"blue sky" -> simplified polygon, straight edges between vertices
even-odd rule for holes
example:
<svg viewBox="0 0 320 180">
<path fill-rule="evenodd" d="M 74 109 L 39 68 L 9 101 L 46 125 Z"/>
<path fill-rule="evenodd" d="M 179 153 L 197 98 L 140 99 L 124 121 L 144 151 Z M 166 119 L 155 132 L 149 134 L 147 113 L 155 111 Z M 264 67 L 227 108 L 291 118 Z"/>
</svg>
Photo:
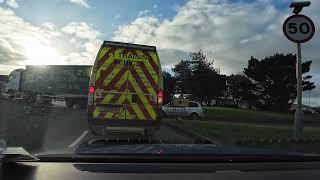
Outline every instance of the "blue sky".
<svg viewBox="0 0 320 180">
<path fill-rule="evenodd" d="M 282 22 L 290 15 L 292 10 L 288 8 L 290 0 L 142 0 L 119 0 L 115 1 L 97 0 L 0 0 L 0 53 L 0 74 L 7 74 L 15 68 L 22 68 L 27 64 L 92 64 L 103 40 L 110 40 L 133 43 L 153 45 L 157 47 L 163 69 L 169 69 L 180 60 L 188 57 L 189 52 L 202 49 L 208 57 L 214 61 L 214 66 L 220 69 L 223 74 L 241 73 L 246 66 L 250 56 L 261 58 L 277 53 L 295 53 L 295 45 L 284 37 L 282 30 Z M 313 60 L 310 73 L 318 86 L 311 94 L 320 98 L 320 57 L 318 53 L 320 46 L 320 36 L 317 30 L 313 39 L 302 45 L 303 52 L 302 54 L 303 60 Z M 320 1 L 312 0 L 311 6 L 302 12 L 310 17 L 315 21 L 316 29 L 320 29 L 318 21 L 320 20 Z"/>
<path fill-rule="evenodd" d="M 110 39 L 113 31 L 115 31 L 119 25 L 126 24 L 135 19 L 139 14 L 139 12 L 148 11 L 145 15 L 150 15 L 162 18 L 172 18 L 176 13 L 176 8 L 184 4 L 186 0 L 167 0 L 163 1 L 159 0 L 152 1 L 148 0 L 131 1 L 125 0 L 110 1 L 109 3 L 104 0 L 92 0 L 86 1 L 89 7 L 87 8 L 83 6 L 68 2 L 68 0 L 52 0 L 48 1 L 38 0 L 24 0 L 19 3 L 19 7 L 15 11 L 17 15 L 23 17 L 36 25 L 40 25 L 44 22 L 51 22 L 57 25 L 64 25 L 71 21 L 83 21 L 90 24 L 101 32 L 102 38 Z"/>
<path fill-rule="evenodd" d="M 112 34 L 120 25 L 127 24 L 135 19 L 139 14 L 144 12 L 144 15 L 154 16 L 160 19 L 170 19 L 177 14 L 177 9 L 185 4 L 188 0 L 141 0 L 137 1 L 125 0 L 110 1 L 109 3 L 105 0 L 93 0 L 85 1 L 89 7 L 88 8 L 80 5 L 75 5 L 75 3 L 68 2 L 68 0 L 51 0 L 47 1 L 41 0 L 16 0 L 20 7 L 15 10 L 17 15 L 24 18 L 35 25 L 39 25 L 45 22 L 51 22 L 59 26 L 66 24 L 71 21 L 83 21 L 88 23 L 97 29 L 101 32 L 101 38 L 108 39 L 112 38 Z M 288 5 L 287 1 L 274 1 L 275 6 L 280 9 L 285 9 Z M 234 0 L 229 3 L 240 3 L 244 2 L 249 3 L 256 2 L 253 0 L 246 0 L 234 1 Z M 3 6 L 7 6 L 4 3 Z"/>
</svg>

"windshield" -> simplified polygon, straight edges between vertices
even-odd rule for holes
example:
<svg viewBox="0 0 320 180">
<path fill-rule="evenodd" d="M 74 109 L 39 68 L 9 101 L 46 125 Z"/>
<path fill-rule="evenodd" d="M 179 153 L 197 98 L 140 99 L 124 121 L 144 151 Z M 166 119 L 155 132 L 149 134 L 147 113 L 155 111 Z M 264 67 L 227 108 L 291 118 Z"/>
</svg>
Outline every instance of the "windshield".
<svg viewBox="0 0 320 180">
<path fill-rule="evenodd" d="M 132 153 L 147 154 L 255 154 L 259 152 L 285 152 L 320 153 L 320 62 L 319 55 L 320 41 L 319 33 L 320 1 L 312 0 L 311 4 L 305 3 L 294 3 L 290 6 L 291 1 L 261 0 L 174 0 L 162 1 L 158 0 L 122 1 L 111 2 L 96 0 L 26 1 L 14 0 L 1 0 L 0 5 L 0 145 L 3 151 L 8 147 L 22 147 L 31 154 L 89 154 L 106 155 L 114 153 L 128 154 Z"/>
</svg>

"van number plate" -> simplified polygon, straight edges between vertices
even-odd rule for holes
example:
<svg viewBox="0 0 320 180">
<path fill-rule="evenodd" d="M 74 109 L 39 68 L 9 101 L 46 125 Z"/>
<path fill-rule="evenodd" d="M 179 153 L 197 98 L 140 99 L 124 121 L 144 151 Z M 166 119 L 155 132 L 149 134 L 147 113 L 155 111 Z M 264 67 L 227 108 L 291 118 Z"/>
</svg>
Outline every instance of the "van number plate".
<svg viewBox="0 0 320 180">
<path fill-rule="evenodd" d="M 99 110 L 102 112 L 122 112 L 123 108 L 122 107 L 108 106 L 99 106 Z"/>
</svg>

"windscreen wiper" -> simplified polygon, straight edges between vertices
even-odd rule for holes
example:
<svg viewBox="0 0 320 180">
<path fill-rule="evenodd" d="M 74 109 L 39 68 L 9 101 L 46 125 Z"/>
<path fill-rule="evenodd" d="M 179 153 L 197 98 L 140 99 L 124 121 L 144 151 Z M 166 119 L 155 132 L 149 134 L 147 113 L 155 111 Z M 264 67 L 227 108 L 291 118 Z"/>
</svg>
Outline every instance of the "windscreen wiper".
<svg viewBox="0 0 320 180">
<path fill-rule="evenodd" d="M 21 147 L 9 147 L 7 148 L 1 148 L 0 153 L 0 162 L 17 162 L 34 161 L 38 161 L 39 159 L 28 152 L 23 148 Z"/>
</svg>

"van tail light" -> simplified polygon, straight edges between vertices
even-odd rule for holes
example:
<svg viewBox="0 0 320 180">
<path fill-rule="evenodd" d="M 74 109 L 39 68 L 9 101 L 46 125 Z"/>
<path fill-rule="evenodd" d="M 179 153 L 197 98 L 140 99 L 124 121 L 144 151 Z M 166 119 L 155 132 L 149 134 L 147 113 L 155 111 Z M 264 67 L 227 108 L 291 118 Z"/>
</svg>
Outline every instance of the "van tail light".
<svg viewBox="0 0 320 180">
<path fill-rule="evenodd" d="M 89 89 L 89 94 L 94 94 L 95 90 L 94 86 L 90 86 Z"/>
<path fill-rule="evenodd" d="M 162 105 L 163 103 L 163 97 L 164 99 L 163 95 L 163 91 L 159 91 L 157 97 L 158 97 L 157 101 L 158 99 L 158 105 Z"/>
<path fill-rule="evenodd" d="M 93 105 L 94 97 L 95 87 L 94 86 L 90 86 L 89 88 L 88 101 L 88 110 L 91 111 L 93 110 Z"/>
</svg>

